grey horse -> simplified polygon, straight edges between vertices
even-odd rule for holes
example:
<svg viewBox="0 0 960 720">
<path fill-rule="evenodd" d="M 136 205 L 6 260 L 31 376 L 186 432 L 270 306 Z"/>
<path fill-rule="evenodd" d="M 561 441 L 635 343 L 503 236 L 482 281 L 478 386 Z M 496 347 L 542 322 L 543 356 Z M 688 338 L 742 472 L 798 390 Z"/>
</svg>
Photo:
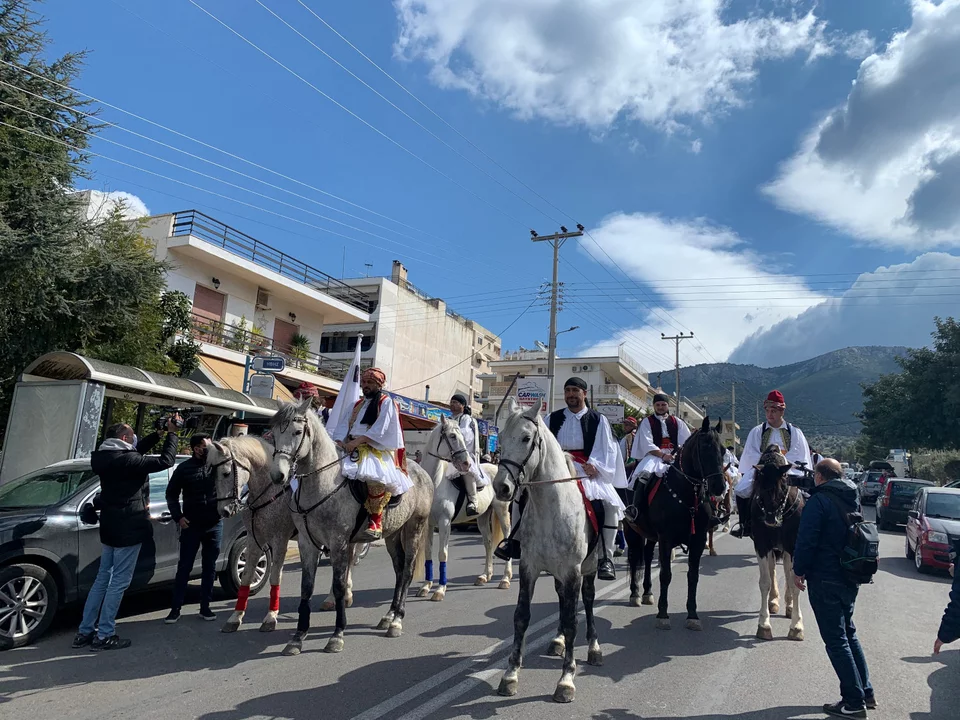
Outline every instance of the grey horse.
<svg viewBox="0 0 960 720">
<path fill-rule="evenodd" d="M 341 652 L 344 645 L 343 637 L 346 626 L 346 582 L 352 555 L 350 544 L 360 507 L 340 470 L 340 453 L 316 414 L 311 411 L 310 397 L 298 404 L 284 403 L 271 422 L 274 446 L 273 465 L 277 478 L 291 485 L 290 504 L 298 534 L 302 573 L 298 626 L 283 652 L 286 656 L 299 654 L 310 627 L 310 607 L 321 545 L 329 549 L 333 574 L 333 590 L 336 614 L 335 629 L 325 648 L 326 652 Z M 377 626 L 392 638 L 401 636 L 406 596 L 417 567 L 422 567 L 434 487 L 431 477 L 415 463 L 408 461 L 407 469 L 414 487 L 405 493 L 396 507 L 388 508 L 384 516 L 383 537 L 396 574 L 395 590 L 390 608 Z"/>
<path fill-rule="evenodd" d="M 511 696 L 517 694 L 524 649 L 524 639 L 531 615 L 530 604 L 538 577 L 544 571 L 553 576 L 560 607 L 560 632 L 551 645 L 552 651 L 563 656 L 563 671 L 553 696 L 556 702 L 570 702 L 574 699 L 576 667 L 574 656 L 578 603 L 582 593 L 587 625 L 588 664 L 602 665 L 603 660 L 594 619 L 595 579 L 597 567 L 596 552 L 596 535 L 587 512 L 582 494 L 576 483 L 573 465 L 539 415 L 539 405 L 524 412 L 511 397 L 499 416 L 501 452 L 500 467 L 493 485 L 499 500 L 512 500 L 520 489 L 527 493 L 527 501 L 518 533 L 521 547 L 519 596 L 514 618 L 514 646 L 498 690 L 501 695 Z"/>
</svg>

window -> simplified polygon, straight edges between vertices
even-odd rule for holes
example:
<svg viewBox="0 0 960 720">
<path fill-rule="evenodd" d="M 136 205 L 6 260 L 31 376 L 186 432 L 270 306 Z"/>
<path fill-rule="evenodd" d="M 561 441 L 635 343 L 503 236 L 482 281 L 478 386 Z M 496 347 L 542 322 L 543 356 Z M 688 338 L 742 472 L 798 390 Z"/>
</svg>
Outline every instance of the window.
<svg viewBox="0 0 960 720">
<path fill-rule="evenodd" d="M 356 334 L 331 333 L 322 335 L 319 346 L 319 353 L 324 354 L 354 352 L 356 348 Z M 372 335 L 364 335 L 361 344 L 361 352 L 369 351 L 373 346 L 376 338 Z"/>
<path fill-rule="evenodd" d="M 483 345 L 484 341 L 484 337 L 483 335 L 479 335 L 477 338 L 477 344 L 479 345 Z"/>
<path fill-rule="evenodd" d="M 170 474 L 168 470 L 163 470 L 150 474 L 149 479 L 149 502 L 150 510 L 154 512 L 163 512 L 166 508 L 166 501 L 165 494 L 169 482 Z"/>
<path fill-rule="evenodd" d="M 95 474 L 89 469 L 65 469 L 58 471 L 41 471 L 7 483 L 0 490 L 0 509 L 42 508 L 57 504 L 68 498 L 80 489 Z"/>
</svg>

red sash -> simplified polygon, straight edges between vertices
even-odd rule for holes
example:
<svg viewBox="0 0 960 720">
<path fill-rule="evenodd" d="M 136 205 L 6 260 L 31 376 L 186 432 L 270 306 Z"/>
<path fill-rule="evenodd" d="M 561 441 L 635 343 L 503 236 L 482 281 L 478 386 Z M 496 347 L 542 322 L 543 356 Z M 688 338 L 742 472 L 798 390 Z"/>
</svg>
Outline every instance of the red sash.
<svg viewBox="0 0 960 720">
<path fill-rule="evenodd" d="M 589 458 L 585 454 L 583 450 L 571 450 L 566 452 L 568 452 L 576 463 L 583 465 L 589 463 Z"/>
<path fill-rule="evenodd" d="M 579 479 L 575 481 L 583 499 L 585 511 L 595 533 L 599 534 L 599 523 L 592 505 L 591 501 L 587 498 L 581 481 Z"/>
</svg>

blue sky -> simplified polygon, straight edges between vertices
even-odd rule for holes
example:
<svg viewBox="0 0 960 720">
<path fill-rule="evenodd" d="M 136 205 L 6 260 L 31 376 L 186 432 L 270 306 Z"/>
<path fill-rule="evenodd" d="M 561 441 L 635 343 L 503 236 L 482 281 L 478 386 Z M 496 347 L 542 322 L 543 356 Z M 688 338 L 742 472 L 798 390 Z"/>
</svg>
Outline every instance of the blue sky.
<svg viewBox="0 0 960 720">
<path fill-rule="evenodd" d="M 92 189 L 134 193 L 152 213 L 197 208 L 337 276 L 347 247 L 346 275 L 388 274 L 392 258 L 403 260 L 414 283 L 496 332 L 506 327 L 505 348 L 546 340 L 547 315 L 539 305 L 520 315 L 549 273 L 549 247 L 529 241 L 529 228 L 544 234 L 581 222 L 593 238 L 564 246 L 561 270 L 567 302 L 558 324 L 581 328 L 560 338 L 566 355 L 624 346 L 651 370 L 669 365 L 673 356 L 659 332 L 694 331 L 698 339 L 684 345 L 684 363 L 731 360 L 781 365 L 846 345 L 926 343 L 934 315 L 950 313 L 960 260 L 950 253 L 960 239 L 960 87 L 948 68 L 960 61 L 960 0 L 721 2 L 717 0 L 405 0 L 371 3 L 336 3 L 317 0 L 84 0 L 49 0 L 41 6 L 55 51 L 90 50 L 79 90 L 376 212 L 377 217 L 105 107 L 102 118 L 300 194 L 286 194 L 115 129 L 105 129 L 93 150 L 171 179 L 94 158 Z M 465 160 L 361 84 L 264 9 L 264 5 L 458 151 Z M 468 143 L 323 26 L 309 7 L 474 144 Z M 120 142 L 267 195 L 258 196 L 110 144 Z M 197 7 L 204 8 L 288 67 L 284 70 Z M 360 216 L 361 221 L 319 206 L 313 199 Z M 227 196 L 219 197 L 175 182 L 187 182 Z M 310 213 L 319 213 L 355 227 L 348 229 Z M 287 218 L 233 202 L 239 199 Z"/>
</svg>

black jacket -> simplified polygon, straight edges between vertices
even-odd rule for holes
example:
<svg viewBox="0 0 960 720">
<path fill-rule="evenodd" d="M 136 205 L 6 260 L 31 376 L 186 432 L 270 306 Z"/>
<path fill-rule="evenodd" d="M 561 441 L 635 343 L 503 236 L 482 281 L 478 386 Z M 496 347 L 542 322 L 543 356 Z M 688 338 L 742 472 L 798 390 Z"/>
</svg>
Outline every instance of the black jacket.
<svg viewBox="0 0 960 720">
<path fill-rule="evenodd" d="M 846 479 L 834 479 L 815 488 L 803 509 L 793 560 L 794 573 L 810 579 L 845 582 L 841 561 L 841 555 L 847 541 L 848 527 L 845 514 L 860 510 L 857 487 Z M 837 507 L 837 500 L 844 510 Z"/>
<path fill-rule="evenodd" d="M 148 457 L 144 454 L 148 452 L 160 441 L 159 433 L 154 433 L 140 440 L 135 450 L 109 448 L 109 440 L 91 454 L 91 466 L 100 478 L 101 489 L 97 505 L 100 510 L 100 539 L 103 544 L 114 547 L 129 547 L 149 540 L 152 536 L 152 528 L 149 517 L 149 474 L 174 466 L 179 439 L 172 433 L 168 433 L 159 457 Z"/>
<path fill-rule="evenodd" d="M 220 521 L 217 506 L 215 480 L 213 474 L 208 472 L 204 462 L 191 457 L 176 467 L 166 491 L 166 499 L 169 510 L 175 522 L 179 522 L 182 517 L 186 517 L 191 526 L 199 530 L 204 530 L 214 526 Z M 181 494 L 183 499 L 181 507 Z"/>
<path fill-rule="evenodd" d="M 944 613 L 937 637 L 944 643 L 950 643 L 960 639 L 960 566 L 960 553 L 955 560 L 954 578 L 949 596 L 949 603 Z M 960 542 L 955 548 L 960 551 Z"/>
</svg>

